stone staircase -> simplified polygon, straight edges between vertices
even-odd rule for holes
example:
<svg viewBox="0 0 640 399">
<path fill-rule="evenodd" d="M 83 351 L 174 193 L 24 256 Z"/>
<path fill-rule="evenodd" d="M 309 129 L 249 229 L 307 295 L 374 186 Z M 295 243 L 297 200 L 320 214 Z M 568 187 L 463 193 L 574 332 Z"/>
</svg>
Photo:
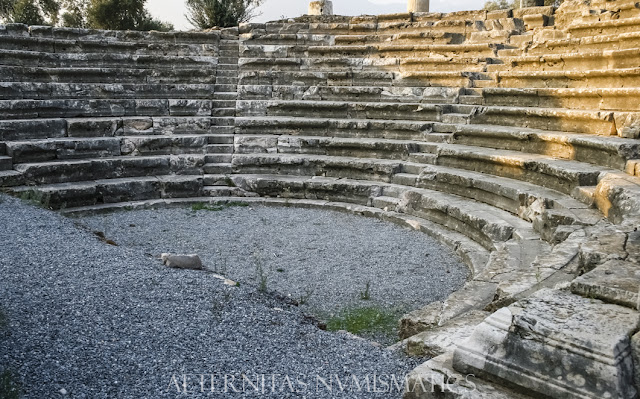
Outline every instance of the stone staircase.
<svg viewBox="0 0 640 399">
<path fill-rule="evenodd" d="M 589 6 L 567 0 L 561 8 L 539 7 L 491 12 L 423 13 L 352 17 L 305 17 L 203 33 L 168 33 L 102 32 L 8 25 L 0 29 L 0 185 L 14 193 L 37 192 L 52 207 L 71 214 L 135 207 L 180 205 L 192 202 L 228 202 L 335 209 L 388 220 L 427 233 L 449 247 L 468 265 L 472 275 L 464 287 L 449 297 L 406 315 L 401 321 L 402 339 L 397 347 L 413 355 L 433 357 L 410 374 L 405 398 L 635 397 L 633 356 L 640 354 L 637 305 L 640 280 L 635 271 L 640 260 L 640 179 L 637 46 L 640 11 L 634 2 L 594 0 Z"/>
</svg>

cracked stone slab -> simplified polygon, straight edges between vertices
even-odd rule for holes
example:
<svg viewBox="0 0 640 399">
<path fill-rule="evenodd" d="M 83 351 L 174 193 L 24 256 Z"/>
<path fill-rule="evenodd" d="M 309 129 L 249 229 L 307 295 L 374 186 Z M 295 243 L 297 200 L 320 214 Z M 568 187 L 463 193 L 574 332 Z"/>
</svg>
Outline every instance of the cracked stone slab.
<svg viewBox="0 0 640 399">
<path fill-rule="evenodd" d="M 454 353 L 453 365 L 459 373 L 469 373 L 523 390 L 527 390 L 552 397 L 572 398 L 635 398 L 636 390 L 633 386 L 633 367 L 630 338 L 636 331 L 640 322 L 640 316 L 637 311 L 620 306 L 578 296 L 565 291 L 543 289 L 526 299 L 497 311 L 477 327 L 470 339 L 458 347 Z"/>
<path fill-rule="evenodd" d="M 577 278 L 571 284 L 571 289 L 573 293 L 586 297 L 600 299 L 606 302 L 620 305 L 636 309 L 638 302 L 638 293 L 640 289 L 640 267 L 636 264 L 619 260 L 612 260 Z"/>
</svg>

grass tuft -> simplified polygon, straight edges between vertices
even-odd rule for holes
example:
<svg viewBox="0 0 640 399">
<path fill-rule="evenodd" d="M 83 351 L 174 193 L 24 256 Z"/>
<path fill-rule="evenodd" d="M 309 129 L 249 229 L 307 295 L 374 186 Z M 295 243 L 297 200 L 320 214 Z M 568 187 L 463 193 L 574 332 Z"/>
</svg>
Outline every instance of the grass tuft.
<svg viewBox="0 0 640 399">
<path fill-rule="evenodd" d="M 397 325 L 397 316 L 395 312 L 387 310 L 374 306 L 345 309 L 338 314 L 330 318 L 327 322 L 327 330 L 332 331 L 345 330 L 353 334 L 372 333 L 384 333 L 384 335 L 392 335 Z"/>
</svg>

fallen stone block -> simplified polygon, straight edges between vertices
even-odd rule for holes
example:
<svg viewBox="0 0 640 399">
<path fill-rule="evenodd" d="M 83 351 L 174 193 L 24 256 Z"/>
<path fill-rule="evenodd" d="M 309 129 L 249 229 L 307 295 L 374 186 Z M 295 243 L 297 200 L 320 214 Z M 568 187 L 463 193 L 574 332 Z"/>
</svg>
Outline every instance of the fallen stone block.
<svg viewBox="0 0 640 399">
<path fill-rule="evenodd" d="M 204 267 L 200 258 L 197 254 L 187 255 L 176 255 L 169 253 L 164 253 L 160 255 L 164 265 L 168 267 L 173 268 L 193 270 L 203 270 Z"/>
</svg>

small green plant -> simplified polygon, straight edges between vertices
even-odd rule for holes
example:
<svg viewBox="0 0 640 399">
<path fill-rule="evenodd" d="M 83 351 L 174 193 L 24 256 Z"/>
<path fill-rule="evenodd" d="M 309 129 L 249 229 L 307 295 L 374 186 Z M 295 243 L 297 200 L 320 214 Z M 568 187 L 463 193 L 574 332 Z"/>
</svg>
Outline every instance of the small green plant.
<svg viewBox="0 0 640 399">
<path fill-rule="evenodd" d="M 20 396 L 20 385 L 15 381 L 15 377 L 11 371 L 6 368 L 0 375 L 0 398 L 7 399 L 18 399 Z"/>
<path fill-rule="evenodd" d="M 50 193 L 44 193 L 35 189 L 29 189 L 19 194 L 19 198 L 24 201 L 30 202 L 32 204 L 46 209 L 50 209 L 51 196 Z"/>
<path fill-rule="evenodd" d="M 258 292 L 268 292 L 268 276 L 264 269 L 264 261 L 262 257 L 258 251 L 254 251 L 253 255 L 255 264 L 256 272 L 256 277 L 258 281 Z"/>
<path fill-rule="evenodd" d="M 370 285 L 370 281 L 367 281 L 366 283 L 365 290 L 360 292 L 360 299 L 363 300 L 370 300 L 371 298 Z"/>
<path fill-rule="evenodd" d="M 299 306 L 300 305 L 304 305 L 307 304 L 312 295 L 313 295 L 314 291 L 313 289 L 307 289 L 305 292 L 305 294 L 301 295 L 298 301 Z"/>
<path fill-rule="evenodd" d="M 225 179 L 225 184 L 230 187 L 236 187 L 236 185 L 234 181 L 228 176 L 226 176 Z"/>
<path fill-rule="evenodd" d="M 329 318 L 327 322 L 327 330 L 332 331 L 345 330 L 353 334 L 370 333 L 384 333 L 389 336 L 393 335 L 393 332 L 397 325 L 397 316 L 394 311 L 389 311 L 379 307 L 371 306 L 370 307 L 352 308 L 344 310 Z"/>
<path fill-rule="evenodd" d="M 281 268 L 277 268 L 276 271 L 280 273 L 284 273 L 285 271 L 285 269 Z"/>
</svg>

